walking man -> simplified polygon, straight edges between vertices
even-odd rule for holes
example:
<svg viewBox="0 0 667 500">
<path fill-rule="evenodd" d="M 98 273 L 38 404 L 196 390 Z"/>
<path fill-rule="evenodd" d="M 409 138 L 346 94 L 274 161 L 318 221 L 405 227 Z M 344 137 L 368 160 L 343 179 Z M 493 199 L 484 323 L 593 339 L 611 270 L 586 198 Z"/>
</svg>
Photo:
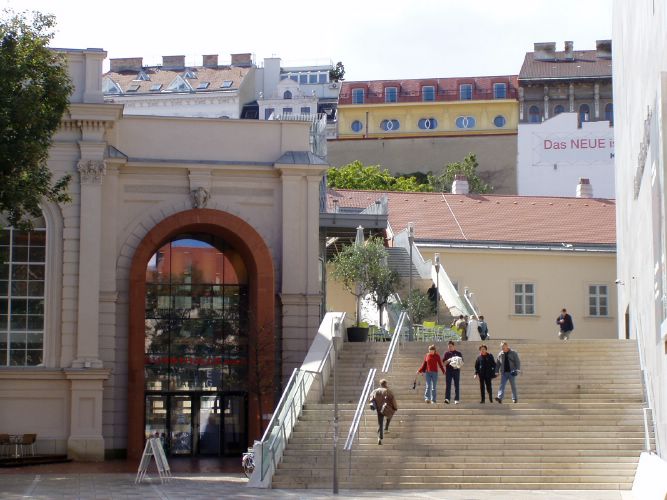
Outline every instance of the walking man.
<svg viewBox="0 0 667 500">
<path fill-rule="evenodd" d="M 486 341 L 488 337 L 489 333 L 488 326 L 485 320 L 483 315 L 480 315 L 479 318 L 477 329 L 479 334 L 482 341 Z"/>
<path fill-rule="evenodd" d="M 380 387 L 376 388 L 371 394 L 370 399 L 371 403 L 374 404 L 378 420 L 378 445 L 381 445 L 384 437 L 384 432 L 388 432 L 391 419 L 398 408 L 394 395 L 388 388 L 388 382 L 383 378 L 380 382 Z M 384 420 L 386 417 L 386 423 Z"/>
<path fill-rule="evenodd" d="M 493 399 L 492 378 L 494 378 L 496 373 L 496 364 L 493 355 L 488 353 L 487 345 L 483 344 L 479 348 L 480 354 L 477 359 L 475 365 L 475 373 L 474 378 L 479 378 L 480 391 L 481 397 L 480 404 L 485 404 L 485 387 L 488 394 L 489 403 L 493 403 Z"/>
<path fill-rule="evenodd" d="M 501 343 L 502 350 L 497 357 L 496 368 L 496 373 L 501 373 L 501 380 L 496 401 L 501 404 L 504 397 L 505 387 L 509 380 L 512 392 L 512 398 L 514 403 L 518 403 L 518 393 L 516 383 L 516 378 L 520 371 L 520 361 L 518 353 L 510 348 L 509 343 L 505 341 Z"/>
<path fill-rule="evenodd" d="M 423 373 L 425 378 L 425 391 L 424 395 L 425 403 L 430 404 L 435 404 L 437 395 L 438 367 L 445 375 L 445 369 L 440 356 L 436 351 L 435 345 L 429 345 L 429 351 L 425 356 L 423 363 L 417 373 Z"/>
<path fill-rule="evenodd" d="M 462 353 L 456 350 L 456 346 L 454 341 L 448 341 L 448 350 L 444 355 L 444 363 L 446 367 L 446 386 L 445 405 L 450 403 L 452 381 L 454 383 L 455 393 L 454 404 L 459 404 L 460 398 L 459 384 L 460 380 L 460 369 L 463 364 L 463 358 Z"/>
<path fill-rule="evenodd" d="M 567 341 L 573 329 L 574 329 L 572 317 L 567 312 L 565 308 L 563 308 L 560 315 L 557 318 L 556 322 L 559 326 L 559 338 L 562 340 Z"/>
</svg>

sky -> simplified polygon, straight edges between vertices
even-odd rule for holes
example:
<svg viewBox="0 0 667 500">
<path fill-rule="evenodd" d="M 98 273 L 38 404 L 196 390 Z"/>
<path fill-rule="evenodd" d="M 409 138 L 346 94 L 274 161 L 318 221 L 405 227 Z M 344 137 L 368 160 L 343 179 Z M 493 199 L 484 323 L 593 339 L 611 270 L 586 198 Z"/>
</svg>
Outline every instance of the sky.
<svg viewBox="0 0 667 500">
<path fill-rule="evenodd" d="M 283 66 L 344 63 L 347 80 L 394 79 L 518 74 L 526 52 L 532 51 L 534 42 L 557 42 L 557 50 L 563 50 L 564 40 L 573 40 L 575 49 L 594 49 L 596 39 L 611 39 L 611 20 L 612 0 L 514 0 L 503 2 L 495 0 L 386 0 L 379 2 L 360 0 L 292 0 L 288 2 L 262 0 L 251 2 L 208 0 L 162 2 L 118 0 L 103 3 L 92 0 L 0 0 L 0 7 L 16 10 L 37 10 L 54 14 L 58 23 L 51 46 L 63 48 L 104 48 L 109 58 L 144 57 L 144 64 L 160 63 L 162 55 L 185 55 L 187 65 L 201 65 L 201 54 L 220 54 L 220 63 L 229 62 L 231 53 L 252 53 L 258 66 L 267 57 L 281 57 Z"/>
</svg>

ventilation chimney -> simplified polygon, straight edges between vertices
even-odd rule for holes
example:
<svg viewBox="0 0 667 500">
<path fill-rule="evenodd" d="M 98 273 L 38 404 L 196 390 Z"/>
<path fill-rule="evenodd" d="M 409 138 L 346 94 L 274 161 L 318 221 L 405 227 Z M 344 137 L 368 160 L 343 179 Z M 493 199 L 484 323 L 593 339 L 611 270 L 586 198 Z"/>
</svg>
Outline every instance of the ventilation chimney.
<svg viewBox="0 0 667 500">
<path fill-rule="evenodd" d="M 252 67 L 252 53 L 242 53 L 240 54 L 231 54 L 231 65 L 237 67 Z"/>
<path fill-rule="evenodd" d="M 461 174 L 456 174 L 452 186 L 452 194 L 460 194 L 465 195 L 469 194 L 469 184 L 466 176 Z"/>
<path fill-rule="evenodd" d="M 576 189 L 576 198 L 593 198 L 593 189 L 588 178 L 579 178 L 579 182 Z"/>
<path fill-rule="evenodd" d="M 163 56 L 162 59 L 163 63 L 162 64 L 163 69 L 170 70 L 180 70 L 185 69 L 185 55 L 176 55 L 174 56 Z"/>
<path fill-rule="evenodd" d="M 565 59 L 570 61 L 574 60 L 573 43 L 573 41 L 565 41 L 564 43 L 565 55 Z"/>
<path fill-rule="evenodd" d="M 556 42 L 547 42 L 545 43 L 534 43 L 534 60 L 541 61 L 550 61 L 555 59 Z"/>
<path fill-rule="evenodd" d="M 596 40 L 596 54 L 597 58 L 602 59 L 612 59 L 612 40 Z"/>
<path fill-rule="evenodd" d="M 143 62 L 143 57 L 133 57 L 131 58 L 115 58 L 110 59 L 110 72 L 116 72 L 127 71 L 138 72 L 142 70 Z"/>
<path fill-rule="evenodd" d="M 216 54 L 214 55 L 203 55 L 203 66 L 207 68 L 217 68 L 218 66 L 218 55 Z"/>
</svg>

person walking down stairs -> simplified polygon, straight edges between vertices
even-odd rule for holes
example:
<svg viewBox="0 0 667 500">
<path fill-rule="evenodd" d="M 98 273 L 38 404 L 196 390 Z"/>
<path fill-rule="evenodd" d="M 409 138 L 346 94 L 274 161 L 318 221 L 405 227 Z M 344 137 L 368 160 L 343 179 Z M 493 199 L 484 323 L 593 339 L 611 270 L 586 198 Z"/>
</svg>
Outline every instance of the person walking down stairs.
<svg viewBox="0 0 667 500">
<path fill-rule="evenodd" d="M 384 434 L 389 431 L 389 424 L 394 414 L 398 409 L 394 395 L 388 388 L 388 382 L 383 378 L 380 382 L 380 387 L 377 388 L 372 392 L 370 397 L 371 407 L 374 407 L 377 413 L 378 423 L 378 445 L 381 445 Z M 386 417 L 386 422 L 384 421 Z"/>
<path fill-rule="evenodd" d="M 518 353 L 510 349 L 509 343 L 505 341 L 501 343 L 502 350 L 497 357 L 496 368 L 496 373 L 501 373 L 501 379 L 497 397 L 495 398 L 498 403 L 502 403 L 504 396 L 505 386 L 509 380 L 512 392 L 512 398 L 514 403 L 518 403 L 518 393 L 516 383 L 516 378 L 520 372 L 520 359 Z"/>
<path fill-rule="evenodd" d="M 446 385 L 445 404 L 449 404 L 450 402 L 452 381 L 454 385 L 454 404 L 459 404 L 460 398 L 460 370 L 463 364 L 463 356 L 461 352 L 456 349 L 456 345 L 454 341 L 448 341 L 448 350 L 444 355 L 444 363 L 446 367 Z"/>
<path fill-rule="evenodd" d="M 427 404 L 435 404 L 437 399 L 438 367 L 445 375 L 445 368 L 442 362 L 441 356 L 437 353 L 435 345 L 430 345 L 428 353 L 425 356 L 422 364 L 417 373 L 423 373 L 425 380 L 425 388 L 424 399 Z"/>
<path fill-rule="evenodd" d="M 475 365 L 475 371 L 474 378 L 478 378 L 480 387 L 480 391 L 481 397 L 480 404 L 485 404 L 485 388 L 488 395 L 489 403 L 493 403 L 493 397 L 492 380 L 496 375 L 496 365 L 494 356 L 488 353 L 488 347 L 483 343 L 479 348 L 480 354 L 477 358 Z"/>
</svg>

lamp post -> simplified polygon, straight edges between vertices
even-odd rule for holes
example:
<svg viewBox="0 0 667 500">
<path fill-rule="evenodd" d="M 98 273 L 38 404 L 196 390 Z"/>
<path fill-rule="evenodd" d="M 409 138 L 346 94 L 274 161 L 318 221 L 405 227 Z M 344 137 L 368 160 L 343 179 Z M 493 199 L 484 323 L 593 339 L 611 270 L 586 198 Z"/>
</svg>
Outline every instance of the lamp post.
<svg viewBox="0 0 667 500">
<path fill-rule="evenodd" d="M 439 277 L 440 261 L 440 257 L 439 253 L 434 253 L 434 262 L 436 273 L 436 325 L 439 325 L 439 303 L 440 299 L 439 292 Z"/>
<path fill-rule="evenodd" d="M 409 222 L 408 225 L 409 254 L 410 259 L 409 266 L 409 293 L 408 297 L 410 297 L 412 293 L 413 285 L 412 281 L 413 253 L 413 245 L 414 241 L 415 227 L 414 222 Z"/>
<path fill-rule="evenodd" d="M 332 489 L 333 494 L 339 494 L 339 488 L 337 470 L 337 444 L 339 436 L 339 429 L 337 395 L 337 372 L 336 368 L 337 348 L 337 338 L 340 334 L 341 325 L 340 320 L 336 320 L 334 324 L 334 333 L 332 337 L 333 349 L 333 354 L 334 358 L 332 362 L 333 380 L 334 419 L 333 424 L 334 429 L 333 440 L 333 469 L 332 478 L 333 482 Z"/>
</svg>

